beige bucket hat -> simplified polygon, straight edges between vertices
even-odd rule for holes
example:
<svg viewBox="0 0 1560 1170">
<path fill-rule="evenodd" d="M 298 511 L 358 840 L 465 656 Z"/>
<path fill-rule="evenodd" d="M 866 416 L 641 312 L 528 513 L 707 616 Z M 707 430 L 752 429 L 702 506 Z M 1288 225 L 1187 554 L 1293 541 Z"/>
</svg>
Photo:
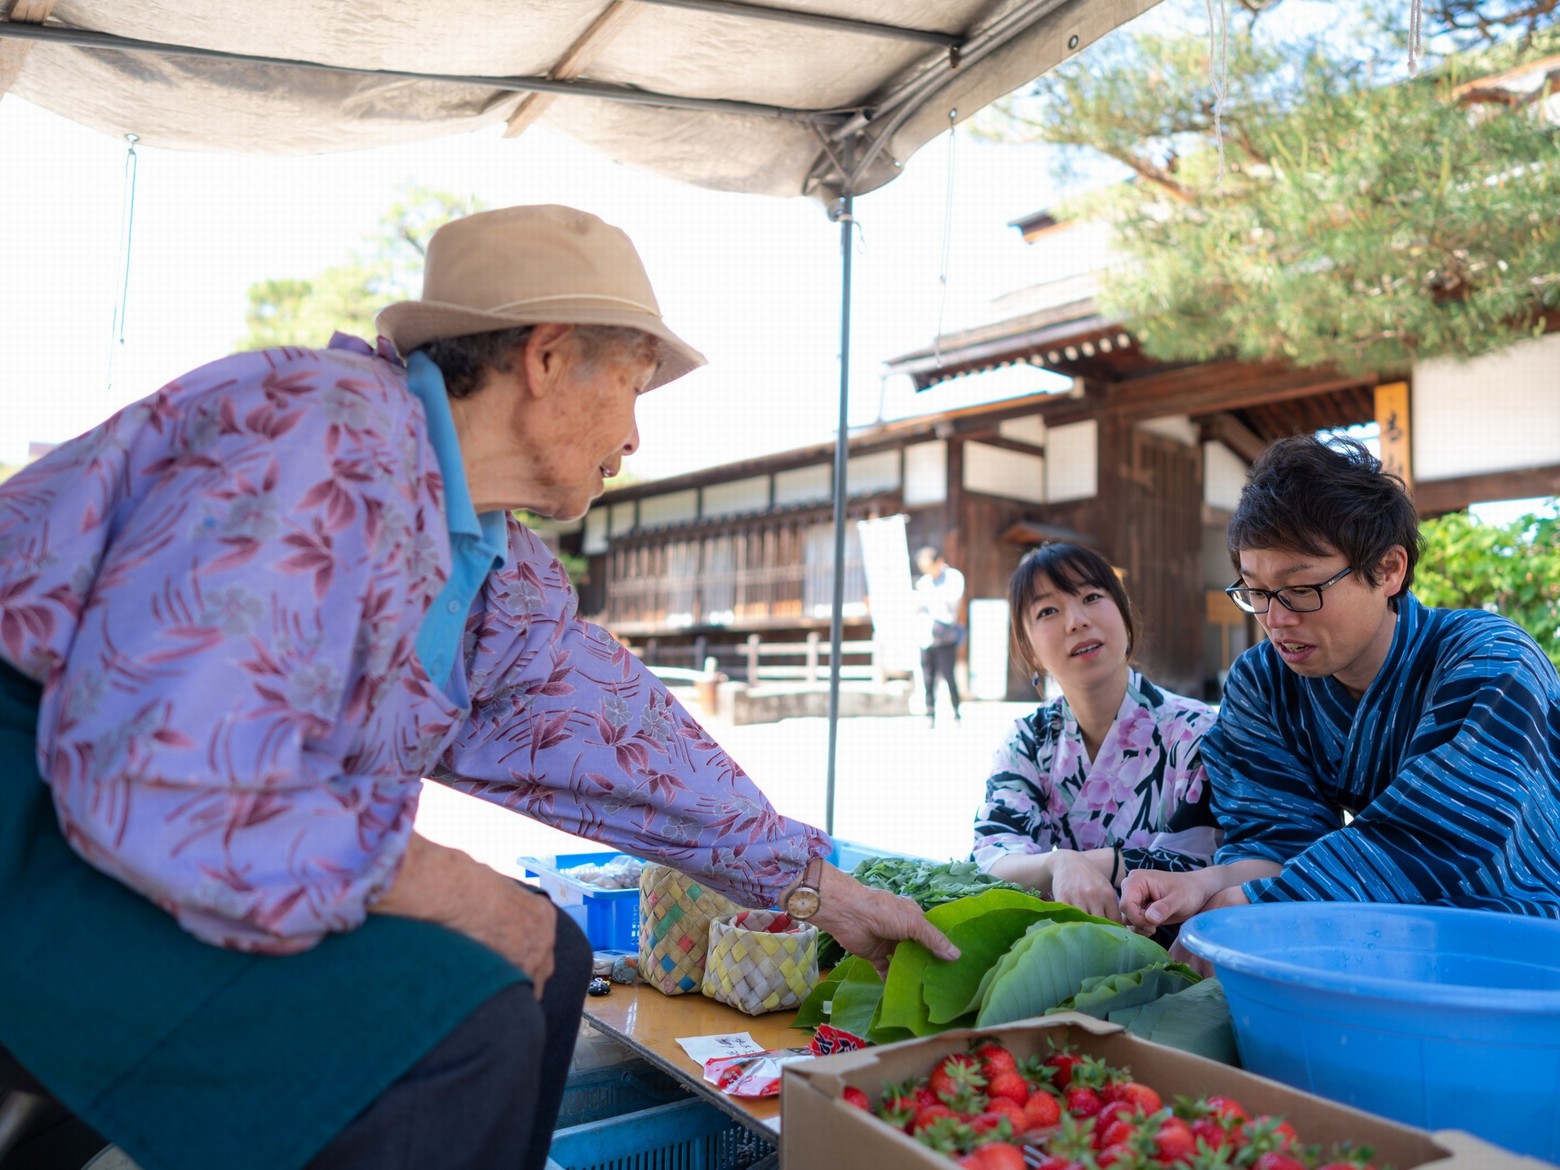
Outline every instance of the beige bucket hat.
<svg viewBox="0 0 1560 1170">
<path fill-rule="evenodd" d="M 388 304 L 376 317 L 377 328 L 404 356 L 428 341 L 531 324 L 552 323 L 633 327 L 661 340 L 661 361 L 649 384 L 657 387 L 706 364 L 706 358 L 666 327 L 638 253 L 625 233 L 588 213 L 560 205 L 531 205 L 481 212 L 449 222 L 434 232 L 427 249 L 421 299 Z"/>
</svg>

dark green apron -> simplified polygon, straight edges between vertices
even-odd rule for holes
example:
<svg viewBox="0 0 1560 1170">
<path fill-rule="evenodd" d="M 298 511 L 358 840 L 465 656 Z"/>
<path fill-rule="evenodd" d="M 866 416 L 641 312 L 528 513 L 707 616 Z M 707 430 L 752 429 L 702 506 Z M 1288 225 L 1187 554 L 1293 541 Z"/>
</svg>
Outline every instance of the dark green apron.
<svg viewBox="0 0 1560 1170">
<path fill-rule="evenodd" d="M 526 976 L 494 952 L 458 933 L 415 920 L 374 915 L 358 931 L 330 936 L 309 952 L 287 957 L 246 955 L 202 944 L 152 903 L 83 862 L 62 838 L 48 789 L 36 770 L 35 739 L 40 687 L 0 662 L 0 1042 L 68 1107 L 117 1143 L 146 1170 L 289 1170 L 303 1165 L 369 1103 L 483 1001 Z"/>
</svg>

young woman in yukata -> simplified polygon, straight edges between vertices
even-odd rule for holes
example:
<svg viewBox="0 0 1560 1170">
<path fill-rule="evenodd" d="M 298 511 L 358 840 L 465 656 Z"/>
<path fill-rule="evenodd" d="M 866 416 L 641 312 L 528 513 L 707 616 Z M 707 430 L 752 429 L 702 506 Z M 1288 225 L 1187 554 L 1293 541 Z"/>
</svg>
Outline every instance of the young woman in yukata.
<svg viewBox="0 0 1560 1170">
<path fill-rule="evenodd" d="M 1215 714 L 1206 704 L 1159 688 L 1130 665 L 1138 633 L 1127 594 L 1107 561 L 1093 550 L 1058 542 L 1027 553 L 1013 575 L 1009 590 L 1013 640 L 1018 656 L 1032 668 L 1037 688 L 1043 675 L 1055 681 L 1062 694 L 1017 720 L 995 756 L 975 825 L 973 858 L 985 873 L 1033 888 L 1041 895 L 1120 922 L 1119 890 L 1126 873 L 1143 868 L 1184 871 L 1207 865 L 1218 842 L 1199 745 Z"/>
</svg>

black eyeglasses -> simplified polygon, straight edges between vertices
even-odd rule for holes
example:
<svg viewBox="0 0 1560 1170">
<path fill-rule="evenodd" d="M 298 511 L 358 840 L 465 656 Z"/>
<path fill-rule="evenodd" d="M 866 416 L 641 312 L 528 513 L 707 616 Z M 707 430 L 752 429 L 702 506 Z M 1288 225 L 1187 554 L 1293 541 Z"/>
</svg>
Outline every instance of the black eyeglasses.
<svg viewBox="0 0 1560 1170">
<path fill-rule="evenodd" d="M 1238 583 L 1226 588 L 1225 592 L 1240 609 L 1253 614 L 1262 614 L 1268 611 L 1271 601 L 1275 599 L 1292 612 L 1313 612 L 1322 608 L 1324 591 L 1353 572 L 1353 566 L 1348 566 L 1321 584 L 1289 586 L 1274 590 L 1255 589 Z"/>
</svg>

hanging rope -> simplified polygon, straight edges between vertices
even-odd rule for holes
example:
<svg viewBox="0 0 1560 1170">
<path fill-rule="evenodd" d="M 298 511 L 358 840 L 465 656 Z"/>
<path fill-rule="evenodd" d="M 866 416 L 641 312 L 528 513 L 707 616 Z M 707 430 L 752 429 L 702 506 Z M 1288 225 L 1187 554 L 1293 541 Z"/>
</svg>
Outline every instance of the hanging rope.
<svg viewBox="0 0 1560 1170">
<path fill-rule="evenodd" d="M 1214 132 L 1218 157 L 1217 182 L 1221 183 L 1225 167 L 1225 147 L 1222 118 L 1227 93 L 1228 21 L 1228 0 L 1217 0 L 1217 20 L 1216 15 L 1216 0 L 1207 0 L 1209 47 L 1209 80 L 1214 98 L 1212 109 Z"/>
<path fill-rule="evenodd" d="M 1422 26 L 1422 0 L 1411 0 L 1408 58 L 1408 69 L 1411 76 L 1417 77 L 1421 66 L 1424 53 Z"/>
<path fill-rule="evenodd" d="M 128 132 L 125 136 L 128 145 L 125 163 L 125 181 L 122 211 L 122 280 L 115 308 L 108 364 L 108 387 L 112 390 L 114 361 L 118 348 L 124 346 L 134 227 L 138 164 L 136 146 L 138 135 Z"/>
<path fill-rule="evenodd" d="M 940 297 L 934 340 L 934 360 L 939 369 L 941 365 L 941 344 L 948 293 L 955 175 L 955 152 L 957 108 L 951 108 L 948 114 L 950 125 L 948 136 L 946 180 L 942 246 L 939 271 Z"/>
</svg>

